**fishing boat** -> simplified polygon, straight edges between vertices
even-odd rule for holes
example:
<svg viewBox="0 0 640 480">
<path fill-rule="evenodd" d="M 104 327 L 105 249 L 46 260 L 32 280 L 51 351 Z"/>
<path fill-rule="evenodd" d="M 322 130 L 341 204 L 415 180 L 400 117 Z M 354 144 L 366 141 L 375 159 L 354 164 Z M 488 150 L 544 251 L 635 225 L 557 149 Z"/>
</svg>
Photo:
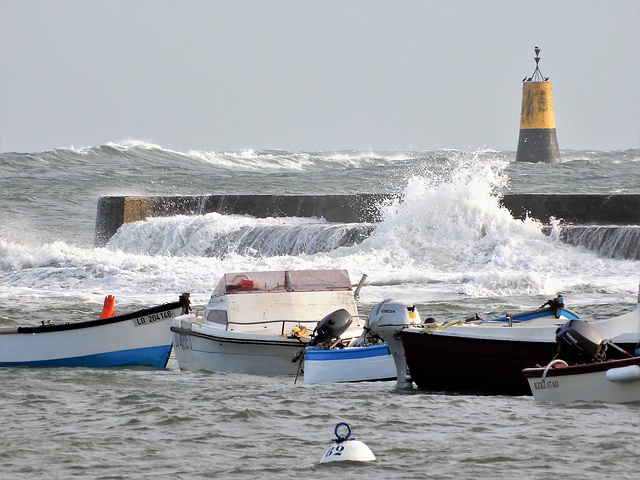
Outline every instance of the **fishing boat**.
<svg viewBox="0 0 640 480">
<path fill-rule="evenodd" d="M 202 316 L 195 314 L 182 315 L 173 320 L 171 328 L 176 359 L 181 370 L 203 370 L 261 375 L 294 375 L 300 373 L 300 363 L 291 361 L 305 346 L 340 341 L 343 333 L 346 338 L 359 336 L 362 331 L 356 303 L 356 298 L 366 276 L 362 278 L 354 293 L 347 270 L 291 270 L 281 271 L 225 273 L 214 289 Z"/>
<path fill-rule="evenodd" d="M 106 297 L 104 306 L 99 318 L 78 322 L 62 322 L 50 321 L 34 326 L 0 327 L 0 367 L 112 367 L 135 366 L 166 367 L 171 351 L 171 335 L 169 329 L 171 320 L 189 309 L 189 294 L 183 294 L 178 301 L 119 315 L 113 311 L 115 299 L 110 295 Z"/>
<path fill-rule="evenodd" d="M 508 315 L 487 321 L 478 318 L 467 320 L 455 320 L 443 323 L 428 323 L 416 325 L 401 318 L 396 319 L 388 315 L 377 322 L 376 327 L 391 349 L 396 363 L 397 382 L 398 388 L 410 388 L 414 383 L 421 389 L 491 394 L 530 395 L 529 385 L 522 375 L 523 368 L 546 364 L 556 351 L 555 332 L 566 320 L 577 319 L 577 315 L 565 307 L 562 298 L 558 297 L 535 310 L 520 314 Z M 624 348 L 632 350 L 640 337 L 640 308 L 618 317 L 590 322 L 604 335 Z"/>
<path fill-rule="evenodd" d="M 640 349 L 637 345 L 633 356 L 608 340 L 603 339 L 602 335 L 591 325 L 577 321 L 570 321 L 559 328 L 556 334 L 557 354 L 546 366 L 524 369 L 522 373 L 528 382 L 535 400 L 539 402 L 558 404 L 565 404 L 581 401 L 592 402 L 625 403 L 640 402 Z M 607 359 L 611 351 L 622 354 L 622 359 Z"/>
</svg>

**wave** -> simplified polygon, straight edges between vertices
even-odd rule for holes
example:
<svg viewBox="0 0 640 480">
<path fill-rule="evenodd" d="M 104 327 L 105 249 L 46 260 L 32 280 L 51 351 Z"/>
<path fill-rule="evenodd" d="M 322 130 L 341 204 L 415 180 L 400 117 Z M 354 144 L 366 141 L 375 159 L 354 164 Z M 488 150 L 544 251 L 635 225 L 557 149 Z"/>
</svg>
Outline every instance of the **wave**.
<svg viewBox="0 0 640 480">
<path fill-rule="evenodd" d="M 411 176 L 422 176 L 461 159 L 472 162 L 498 158 L 508 162 L 507 174 L 511 193 L 567 192 L 583 193 L 606 192 L 627 193 L 640 192 L 640 186 L 635 181 L 640 149 L 608 152 L 563 150 L 561 164 L 531 164 L 515 161 L 514 152 L 498 152 L 487 149 L 472 151 L 447 150 L 425 151 L 349 151 L 311 152 L 276 150 L 207 151 L 199 150 L 177 151 L 143 140 L 124 140 L 96 146 L 59 148 L 45 152 L 25 154 L 10 153 L 0 154 L 0 163 L 6 168 L 5 177 L 19 177 L 27 170 L 37 177 L 56 174 L 50 178 L 71 187 L 81 187 L 88 181 L 99 194 L 152 194 L 160 188 L 163 193 L 188 194 L 225 193 L 263 193 L 266 187 L 273 194 L 296 193 L 325 194 L 351 192 L 375 193 L 400 191 Z M 20 183 L 12 183 L 9 187 L 18 188 Z"/>
<path fill-rule="evenodd" d="M 379 224 L 332 224 L 321 219 L 283 218 L 256 219 L 252 217 L 211 214 L 205 216 L 160 218 L 123 226 L 109 242 L 108 248 L 141 254 L 210 257 L 250 264 L 254 261 L 270 264 L 277 258 L 285 263 L 304 264 L 304 268 L 337 267 L 370 274 L 383 288 L 406 283 L 426 285 L 432 292 L 434 284 L 455 286 L 455 292 L 473 296 L 494 294 L 507 295 L 517 292 L 552 295 L 562 290 L 584 291 L 585 278 L 595 272 L 611 279 L 611 275 L 634 277 L 636 267 L 631 263 L 603 260 L 598 254 L 565 243 L 558 232 L 548 236 L 543 225 L 534 219 L 516 220 L 500 203 L 500 193 L 509 181 L 506 171 L 509 163 L 502 158 L 462 155 L 451 155 L 438 166 L 408 179 L 399 199 L 392 199 L 379 206 L 383 218 Z"/>
<path fill-rule="evenodd" d="M 148 220 L 123 225 L 109 241 L 106 248 L 127 252 L 156 255 L 198 256 L 224 258 L 231 254 L 252 257 L 268 257 L 284 255 L 311 255 L 357 244 L 367 237 L 374 228 L 373 224 L 339 224 L 327 222 L 321 219 L 303 218 L 273 218 L 259 219 L 251 216 L 223 215 L 216 213 L 199 216 L 178 216 L 166 218 L 152 218 Z"/>
</svg>

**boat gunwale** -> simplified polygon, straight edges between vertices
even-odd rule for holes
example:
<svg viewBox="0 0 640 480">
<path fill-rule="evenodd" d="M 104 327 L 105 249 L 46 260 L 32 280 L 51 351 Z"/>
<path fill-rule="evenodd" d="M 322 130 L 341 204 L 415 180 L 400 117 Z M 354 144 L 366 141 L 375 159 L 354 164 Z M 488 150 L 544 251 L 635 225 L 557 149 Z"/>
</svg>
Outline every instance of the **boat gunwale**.
<svg viewBox="0 0 640 480">
<path fill-rule="evenodd" d="M 376 345 L 357 347 L 348 347 L 336 349 L 325 349 L 318 347 L 307 347 L 305 350 L 305 361 L 316 361 L 320 362 L 333 361 L 348 361 L 361 359 L 391 356 L 392 354 L 387 344 Z"/>
<path fill-rule="evenodd" d="M 298 348 L 308 346 L 308 340 L 298 337 L 286 337 L 270 339 L 264 339 L 255 337 L 251 338 L 236 338 L 205 333 L 186 329 L 181 327 L 171 326 L 170 331 L 177 334 L 188 335 L 218 342 L 242 344 L 261 345 L 284 346 L 290 346 Z M 296 343 L 292 340 L 298 340 L 300 343 Z M 220 332 L 226 332 L 228 331 L 222 330 Z M 242 335 L 248 335 L 243 333 Z"/>
<path fill-rule="evenodd" d="M 559 321 L 562 314 L 568 320 L 575 319 L 570 317 L 572 316 L 576 319 L 580 319 L 577 313 L 569 308 L 563 307 L 556 310 L 550 307 L 544 307 L 533 310 L 519 313 L 511 315 L 511 321 L 515 323 L 520 323 L 532 321 L 546 316 L 547 313 L 554 313 L 555 318 Z M 509 322 L 509 315 L 505 315 L 505 316 L 493 318 L 485 321 L 480 322 L 480 324 L 485 324 L 493 322 Z"/>
<path fill-rule="evenodd" d="M 57 332 L 88 328 L 113 324 L 122 322 L 165 311 L 172 310 L 183 307 L 183 302 L 176 301 L 120 315 L 77 322 L 45 324 L 36 326 L 29 326 L 7 327 L 11 331 L 4 331 L 4 329 L 0 329 L 0 335 L 21 334 L 33 334 Z M 168 320 L 174 317 L 167 317 Z"/>
<path fill-rule="evenodd" d="M 605 372 L 613 368 L 619 368 L 634 365 L 640 365 L 640 357 L 632 357 L 634 358 L 613 359 L 595 363 L 564 366 L 556 368 L 549 368 L 546 374 L 546 378 L 591 373 Z M 527 378 L 542 378 L 545 372 L 546 366 L 542 366 L 523 369 L 522 373 Z"/>
</svg>

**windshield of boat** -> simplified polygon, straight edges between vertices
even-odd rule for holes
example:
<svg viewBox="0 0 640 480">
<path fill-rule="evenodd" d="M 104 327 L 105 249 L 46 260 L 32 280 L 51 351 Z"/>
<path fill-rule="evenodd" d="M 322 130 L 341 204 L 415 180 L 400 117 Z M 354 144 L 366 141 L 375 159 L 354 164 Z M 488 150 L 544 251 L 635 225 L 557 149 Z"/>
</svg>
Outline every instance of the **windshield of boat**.
<svg viewBox="0 0 640 480">
<path fill-rule="evenodd" d="M 251 272 L 228 273 L 223 276 L 214 290 L 212 296 L 217 296 L 235 293 L 267 293 L 288 292 L 335 291 L 351 291 L 351 284 L 347 270 L 293 270 L 291 271 Z"/>
</svg>

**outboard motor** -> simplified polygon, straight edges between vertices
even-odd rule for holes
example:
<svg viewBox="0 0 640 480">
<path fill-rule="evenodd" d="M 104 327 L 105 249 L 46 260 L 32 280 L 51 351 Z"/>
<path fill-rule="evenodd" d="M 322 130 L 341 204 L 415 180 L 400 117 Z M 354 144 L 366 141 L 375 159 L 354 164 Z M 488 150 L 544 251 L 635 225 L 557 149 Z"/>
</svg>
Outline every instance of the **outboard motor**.
<svg viewBox="0 0 640 480">
<path fill-rule="evenodd" d="M 579 364 L 603 362 L 606 358 L 606 352 L 608 343 L 597 330 L 585 321 L 581 320 L 571 320 L 560 326 L 556 331 L 556 341 L 558 345 L 558 349 L 555 359 L 561 359 L 570 364 Z"/>
<path fill-rule="evenodd" d="M 330 343 L 333 341 L 338 339 L 350 326 L 353 320 L 349 312 L 343 308 L 326 315 L 316 326 L 313 332 L 313 338 L 309 341 L 309 346 L 314 346 L 319 344 Z"/>
<path fill-rule="evenodd" d="M 412 382 L 411 377 L 408 371 L 404 349 L 398 333 L 408 326 L 417 326 L 421 324 L 420 316 L 415 306 L 407 306 L 391 299 L 387 299 L 377 305 L 371 312 L 367 320 L 367 325 L 371 331 L 384 339 L 394 359 L 397 375 L 397 388 L 412 388 Z"/>
</svg>

